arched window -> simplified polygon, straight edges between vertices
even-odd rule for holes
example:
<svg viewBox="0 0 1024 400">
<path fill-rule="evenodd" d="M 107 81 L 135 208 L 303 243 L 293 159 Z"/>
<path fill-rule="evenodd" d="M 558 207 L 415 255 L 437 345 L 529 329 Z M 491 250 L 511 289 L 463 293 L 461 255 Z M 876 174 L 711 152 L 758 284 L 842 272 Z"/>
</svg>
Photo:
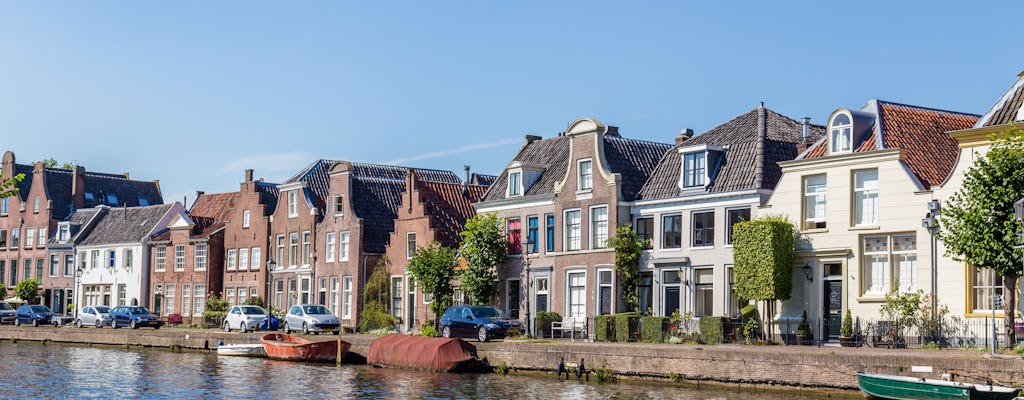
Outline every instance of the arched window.
<svg viewBox="0 0 1024 400">
<path fill-rule="evenodd" d="M 849 152 L 851 149 L 851 143 L 852 139 L 851 135 L 852 129 L 852 124 L 848 115 L 844 114 L 837 114 L 832 120 L 830 127 L 830 134 L 831 152 L 834 153 Z"/>
</svg>

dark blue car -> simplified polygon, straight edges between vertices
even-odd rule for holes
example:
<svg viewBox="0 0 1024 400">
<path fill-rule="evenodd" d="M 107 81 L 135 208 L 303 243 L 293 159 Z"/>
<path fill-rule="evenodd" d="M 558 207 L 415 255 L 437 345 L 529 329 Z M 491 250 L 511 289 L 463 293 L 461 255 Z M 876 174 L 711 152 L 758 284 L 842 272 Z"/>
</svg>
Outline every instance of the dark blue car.
<svg viewBox="0 0 1024 400">
<path fill-rule="evenodd" d="M 519 321 L 504 318 L 501 312 L 493 306 L 454 306 L 447 309 L 442 316 L 440 321 L 442 336 L 447 337 L 457 337 L 476 338 L 482 342 L 522 333 L 523 329 Z"/>
<path fill-rule="evenodd" d="M 111 328 L 116 328 L 124 326 L 129 326 L 133 329 L 137 329 L 141 327 L 152 327 L 157 330 L 162 326 L 163 322 L 158 316 L 154 315 L 144 307 L 138 306 L 119 306 L 112 309 L 109 314 L 111 319 Z"/>
<path fill-rule="evenodd" d="M 48 307 L 41 305 L 22 305 L 17 308 L 14 322 L 15 326 L 19 326 L 22 324 L 30 324 L 34 326 L 49 324 L 53 315 L 51 311 Z"/>
</svg>

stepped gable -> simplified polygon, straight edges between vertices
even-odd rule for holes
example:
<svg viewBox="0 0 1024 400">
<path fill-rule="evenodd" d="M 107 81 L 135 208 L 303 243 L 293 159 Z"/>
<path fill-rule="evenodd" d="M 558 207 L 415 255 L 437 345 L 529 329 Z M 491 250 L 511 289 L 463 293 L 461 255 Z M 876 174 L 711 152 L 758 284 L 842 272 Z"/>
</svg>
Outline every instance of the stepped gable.
<svg viewBox="0 0 1024 400">
<path fill-rule="evenodd" d="M 792 160 L 798 156 L 797 147 L 803 140 L 803 124 L 767 108 L 758 107 L 749 111 L 669 149 L 664 154 L 655 170 L 640 191 L 640 199 L 650 200 L 708 193 L 722 193 L 742 190 L 773 189 L 782 175 L 778 162 Z M 688 189 L 684 192 L 679 186 L 682 159 L 679 149 L 704 144 L 725 148 L 724 157 L 712 182 L 703 190 Z M 823 135 L 825 127 L 811 124 L 808 130 L 808 141 L 813 142 Z"/>
<path fill-rule="evenodd" d="M 461 242 L 461 237 L 459 233 L 463 231 L 467 220 L 475 214 L 472 204 L 479 201 L 487 190 L 487 186 L 479 185 L 467 185 L 433 182 L 417 182 L 420 200 L 426 208 L 425 212 L 430 216 L 431 226 L 435 232 L 435 239 L 444 246 L 451 248 L 457 248 Z"/>
<path fill-rule="evenodd" d="M 192 237 L 207 237 L 224 227 L 229 220 L 230 213 L 233 209 L 235 203 L 240 196 L 239 192 L 230 192 L 226 193 L 205 194 L 198 196 L 188 213 L 190 218 L 195 222 L 191 232 Z"/>
<path fill-rule="evenodd" d="M 569 157 L 569 138 L 565 136 L 559 136 L 553 138 L 533 141 L 525 144 L 510 162 L 518 161 L 524 164 L 544 166 L 544 170 L 537 181 L 525 192 L 523 196 L 529 196 L 553 193 L 555 184 L 562 176 L 568 167 Z M 505 199 L 507 191 L 508 172 L 506 168 L 493 183 L 482 200 L 485 202 Z"/>
<path fill-rule="evenodd" d="M 946 132 L 971 128 L 978 122 L 980 116 L 971 114 L 877 100 L 873 100 L 860 110 L 875 114 L 875 122 L 871 132 L 863 141 L 855 146 L 854 153 L 895 148 L 903 149 L 903 161 L 926 189 L 941 184 L 952 171 L 959 154 L 958 142 Z M 827 155 L 827 138 L 823 137 L 800 158 L 805 159 L 823 157 Z"/>
<path fill-rule="evenodd" d="M 129 243 L 141 242 L 153 230 L 155 226 L 170 209 L 173 204 L 164 204 L 155 206 L 133 207 L 112 207 L 95 226 L 89 235 L 85 237 L 80 244 L 82 246 Z"/>
</svg>

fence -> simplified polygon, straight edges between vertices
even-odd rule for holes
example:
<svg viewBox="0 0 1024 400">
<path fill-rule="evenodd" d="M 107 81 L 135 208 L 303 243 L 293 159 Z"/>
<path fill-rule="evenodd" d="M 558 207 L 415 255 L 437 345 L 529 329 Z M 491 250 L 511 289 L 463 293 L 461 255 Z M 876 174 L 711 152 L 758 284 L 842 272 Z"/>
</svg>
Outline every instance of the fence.
<svg viewBox="0 0 1024 400">
<path fill-rule="evenodd" d="M 857 318 L 854 323 L 854 335 L 851 342 L 853 346 L 900 348 L 913 348 L 926 347 L 987 348 L 991 346 L 993 339 L 993 320 L 989 318 L 975 318 L 943 322 L 932 328 L 921 328 L 915 325 L 900 326 L 897 322 L 879 319 L 863 319 Z M 771 321 L 771 336 L 764 335 L 760 336 L 775 342 L 790 345 L 803 342 L 796 334 L 800 324 L 799 320 Z M 828 332 L 838 332 L 838 327 L 830 326 L 827 319 L 813 319 L 808 321 L 810 336 L 807 340 L 812 344 L 821 344 L 840 341 L 837 336 L 829 336 Z M 1006 346 L 1004 334 L 1003 319 L 996 318 L 995 339 L 998 346 L 1002 347 Z M 1015 330 L 1018 344 L 1024 340 L 1024 320 L 1018 318 L 1015 322 Z M 762 333 L 768 328 L 762 325 Z"/>
</svg>

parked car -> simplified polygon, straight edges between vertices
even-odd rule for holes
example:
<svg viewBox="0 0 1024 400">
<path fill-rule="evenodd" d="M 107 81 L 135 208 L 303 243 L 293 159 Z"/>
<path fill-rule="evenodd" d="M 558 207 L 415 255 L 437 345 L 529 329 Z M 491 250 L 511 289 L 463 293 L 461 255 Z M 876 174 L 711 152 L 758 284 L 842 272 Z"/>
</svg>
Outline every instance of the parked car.
<svg viewBox="0 0 1024 400">
<path fill-rule="evenodd" d="M 7 323 L 14 323 L 16 314 L 15 308 L 4 302 L 0 301 L 0 324 Z"/>
<path fill-rule="evenodd" d="M 37 326 L 50 323 L 53 314 L 49 308 L 43 305 L 20 305 L 16 311 L 16 317 L 14 323 L 17 327 L 24 323 L 30 324 L 33 326 Z"/>
<path fill-rule="evenodd" d="M 233 329 L 237 329 L 242 333 L 252 330 L 258 330 L 260 326 L 269 315 L 269 314 L 263 307 L 251 305 L 242 305 L 240 306 L 233 306 L 228 312 L 223 322 L 223 327 L 226 332 L 230 332 Z"/>
<path fill-rule="evenodd" d="M 163 321 L 144 307 L 138 306 L 117 306 L 112 309 L 109 314 L 111 319 L 111 327 L 115 329 L 122 326 L 129 326 L 133 329 L 137 329 L 141 327 L 152 327 L 157 330 L 163 325 Z"/>
<path fill-rule="evenodd" d="M 504 318 L 501 312 L 497 308 L 490 306 L 451 306 L 443 314 L 440 321 L 442 336 L 447 337 L 465 337 L 470 338 L 474 337 L 483 343 L 492 339 L 500 339 L 507 336 L 519 334 L 524 331 L 520 321 Z"/>
<path fill-rule="evenodd" d="M 291 307 L 285 316 L 284 327 L 285 334 L 289 334 L 297 328 L 301 328 L 302 332 L 307 334 L 311 332 L 318 335 L 321 332 L 339 334 L 340 320 L 329 310 L 324 305 L 300 304 Z"/>
<path fill-rule="evenodd" d="M 80 312 L 78 317 L 75 322 L 75 325 L 80 328 L 84 326 L 93 326 L 97 328 L 101 328 L 106 325 L 111 326 L 110 307 L 104 306 L 92 306 L 83 308 Z"/>
</svg>

